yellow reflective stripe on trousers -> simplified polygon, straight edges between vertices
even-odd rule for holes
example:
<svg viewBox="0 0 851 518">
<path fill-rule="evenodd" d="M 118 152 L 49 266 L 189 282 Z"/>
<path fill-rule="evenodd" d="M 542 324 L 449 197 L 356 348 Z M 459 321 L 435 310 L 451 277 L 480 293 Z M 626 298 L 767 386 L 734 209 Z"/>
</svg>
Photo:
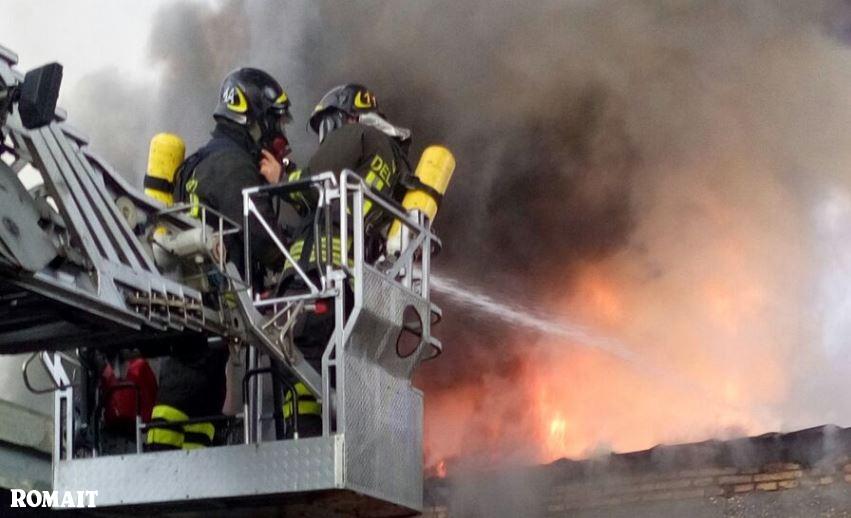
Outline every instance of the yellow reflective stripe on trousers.
<svg viewBox="0 0 851 518">
<path fill-rule="evenodd" d="M 146 442 L 148 444 L 154 444 L 172 446 L 176 448 L 181 448 L 184 444 L 184 436 L 182 432 L 177 431 L 165 428 L 152 428 L 147 431 Z"/>
<path fill-rule="evenodd" d="M 215 428 L 213 424 L 209 422 L 201 422 L 203 423 L 198 423 L 183 425 L 184 432 L 202 434 L 208 437 L 212 441 L 214 437 L 215 433 Z"/>
<path fill-rule="evenodd" d="M 306 415 L 314 415 L 321 416 L 321 405 L 315 401 L 311 401 L 299 400 L 298 405 L 298 412 L 299 416 Z M 284 417 L 287 418 L 291 417 L 292 413 L 292 402 L 284 404 L 283 411 Z"/>
<path fill-rule="evenodd" d="M 299 395 L 298 410 L 299 415 L 321 415 L 321 405 L 316 401 L 315 397 L 305 384 L 301 382 L 294 383 L 295 392 Z M 284 417 L 289 418 L 292 414 L 292 401 L 293 397 L 292 390 L 287 390 L 285 398 L 285 403 L 283 409 Z"/>
<path fill-rule="evenodd" d="M 312 393 L 304 383 L 300 382 L 294 383 L 295 392 L 300 396 L 312 396 Z M 286 401 L 290 401 L 292 398 L 292 391 L 288 390 L 286 394 Z"/>
<path fill-rule="evenodd" d="M 184 434 L 184 441 L 182 447 L 185 450 L 204 448 L 212 444 L 213 438 L 215 434 L 215 428 L 213 424 L 209 422 L 203 422 L 199 423 L 187 424 L 183 426 Z"/>
<path fill-rule="evenodd" d="M 151 419 L 162 419 L 169 422 L 184 421 L 189 419 L 188 415 L 177 409 L 177 408 L 162 404 L 156 404 L 152 410 Z"/>
<path fill-rule="evenodd" d="M 155 444 L 171 446 L 178 448 L 182 448 L 184 441 L 184 435 L 182 431 L 166 428 L 152 428 L 147 431 L 146 440 L 147 444 Z M 168 405 L 159 404 L 154 406 L 151 417 L 153 421 L 158 420 L 173 423 L 187 420 L 188 416 L 181 411 Z"/>
<path fill-rule="evenodd" d="M 166 445 L 189 450 L 206 447 L 208 445 L 186 440 L 185 434 L 193 434 L 202 435 L 212 442 L 215 434 L 215 426 L 209 422 L 202 422 L 183 425 L 181 431 L 168 428 L 153 428 L 148 430 L 146 440 L 147 444 L 155 444 Z M 188 415 L 174 407 L 160 404 L 155 406 L 152 411 L 152 420 L 160 420 L 176 424 L 189 419 Z"/>
</svg>

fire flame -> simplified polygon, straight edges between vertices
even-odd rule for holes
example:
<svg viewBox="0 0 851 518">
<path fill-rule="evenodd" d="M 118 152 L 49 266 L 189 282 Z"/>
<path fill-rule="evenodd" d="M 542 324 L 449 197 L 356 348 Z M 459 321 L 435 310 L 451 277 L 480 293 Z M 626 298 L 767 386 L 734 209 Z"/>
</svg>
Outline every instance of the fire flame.
<svg viewBox="0 0 851 518">
<path fill-rule="evenodd" d="M 446 462 L 443 458 L 437 463 L 435 473 L 438 478 L 445 478 L 447 474 L 446 467 Z"/>
<path fill-rule="evenodd" d="M 788 377 L 784 371 L 784 355 L 795 349 L 785 327 L 773 318 L 776 305 L 784 296 L 783 270 L 774 267 L 777 244 L 746 238 L 755 232 L 739 223 L 735 214 L 710 200 L 705 207 L 704 234 L 690 234 L 687 240 L 674 233 L 653 246 L 666 250 L 669 266 L 664 273 L 654 272 L 627 254 L 586 266 L 578 275 L 569 296 L 556 300 L 554 313 L 561 314 L 623 344 L 636 358 L 632 362 L 585 343 L 540 335 L 518 328 L 506 339 L 518 346 L 499 349 L 509 356 L 492 360 L 493 366 L 476 373 L 471 383 L 430 391 L 426 380 L 426 463 L 433 466 L 439 460 L 439 473 L 451 472 L 458 459 L 473 459 L 484 465 L 506 461 L 547 462 L 564 457 L 585 457 L 601 451 L 635 451 L 659 444 L 763 432 L 776 429 L 780 420 L 768 410 L 784 398 Z"/>
<path fill-rule="evenodd" d="M 557 413 L 551 420 L 549 426 L 549 433 L 546 439 L 545 446 L 545 450 L 548 455 L 557 455 L 568 447 L 567 438 L 567 421 L 562 417 L 560 413 Z"/>
</svg>

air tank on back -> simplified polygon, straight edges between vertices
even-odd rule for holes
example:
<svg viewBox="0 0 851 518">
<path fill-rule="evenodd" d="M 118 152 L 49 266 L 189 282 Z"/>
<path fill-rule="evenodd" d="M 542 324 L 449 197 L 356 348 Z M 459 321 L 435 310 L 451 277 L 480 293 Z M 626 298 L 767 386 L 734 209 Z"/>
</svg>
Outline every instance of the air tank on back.
<svg viewBox="0 0 851 518">
<path fill-rule="evenodd" d="M 409 212 L 418 211 L 428 217 L 429 221 L 433 221 L 437 213 L 442 195 L 445 193 L 455 168 L 455 159 L 451 152 L 444 146 L 434 145 L 425 149 L 415 171 L 415 177 L 428 189 L 414 188 L 407 192 L 402 202 L 403 207 Z M 388 232 L 387 245 L 388 254 L 392 256 L 400 254 L 404 245 L 403 240 L 402 223 L 396 219 Z"/>
</svg>

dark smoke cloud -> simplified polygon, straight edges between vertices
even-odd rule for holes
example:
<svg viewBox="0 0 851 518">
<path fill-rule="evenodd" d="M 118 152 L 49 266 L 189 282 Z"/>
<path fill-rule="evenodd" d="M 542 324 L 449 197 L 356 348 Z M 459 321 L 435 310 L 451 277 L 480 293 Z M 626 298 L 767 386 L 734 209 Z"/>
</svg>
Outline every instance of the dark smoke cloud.
<svg viewBox="0 0 851 518">
<path fill-rule="evenodd" d="M 390 118 L 415 130 L 413 161 L 427 143 L 445 142 L 457 153 L 459 169 L 437 225 L 449 245 L 440 261 L 444 267 L 465 274 L 478 273 L 478 260 L 486 256 L 495 267 L 493 277 L 531 263 L 544 272 L 622 247 L 630 231 L 630 178 L 638 155 L 624 129 L 616 95 L 593 81 L 528 78 L 545 86 L 532 90 L 512 70 L 504 55 L 517 50 L 494 42 L 511 41 L 522 27 L 514 8 L 484 10 L 476 5 L 439 2 L 430 5 L 365 2 L 351 5 L 332 2 L 311 4 L 228 1 L 212 8 L 196 3 L 179 2 L 164 7 L 155 20 L 149 43 L 152 65 L 162 72 L 158 86 L 127 85 L 109 69 L 86 79 L 73 97 L 89 101 L 78 110 L 78 122 L 119 166 L 139 179 L 144 163 L 144 138 L 157 131 L 173 131 L 185 136 L 191 149 L 201 144 L 211 124 L 210 114 L 221 78 L 231 69 L 244 64 L 263 66 L 282 79 L 291 92 L 299 119 L 291 131 L 299 160 L 305 161 L 316 144 L 303 128 L 311 107 L 326 89 L 343 82 L 359 81 L 373 86 Z M 465 20 L 485 15 L 488 21 L 464 30 Z"/>
<path fill-rule="evenodd" d="M 250 3 L 265 27 L 275 26 L 294 27 L 301 11 L 307 23 L 301 45 L 290 49 L 298 59 L 285 62 L 284 78 L 296 71 L 308 97 L 295 100 L 308 110 L 324 91 L 339 83 L 356 81 L 371 85 L 391 120 L 414 129 L 413 160 L 428 143 L 446 143 L 456 154 L 459 166 L 436 225 L 447 245 L 437 268 L 524 299 L 545 297 L 555 275 L 569 283 L 572 265 L 611 253 L 625 244 L 632 228 L 631 180 L 640 156 L 624 126 L 621 98 L 593 77 L 577 79 L 570 72 L 541 67 L 533 76 L 517 73 L 510 55 L 536 51 L 534 42 L 517 41 L 534 30 L 525 9 L 501 3 L 499 8 L 468 2 L 439 1 L 427 3 L 317 2 L 304 12 L 302 6 Z M 468 316 L 463 308 L 450 308 L 440 333 L 449 345 L 445 360 L 422 371 L 429 388 L 478 382 L 487 373 L 510 378 L 523 351 L 510 347 L 503 328 L 491 321 L 468 327 Z M 278 63 L 269 50 L 288 46 L 286 34 L 281 44 L 253 50 L 253 55 L 272 68 Z"/>
<path fill-rule="evenodd" d="M 292 94 L 297 118 L 291 133 L 298 161 L 304 162 L 315 147 L 314 138 L 303 130 L 309 111 L 325 90 L 339 83 L 357 80 L 373 87 L 391 121 L 414 129 L 414 157 L 429 142 L 445 143 L 457 154 L 458 168 L 435 227 L 447 242 L 438 269 L 525 303 L 548 303 L 564 296 L 585 264 L 609 260 L 632 272 L 638 287 L 657 290 L 655 299 L 677 301 L 692 290 L 689 280 L 726 267 L 717 263 L 714 240 L 735 229 L 746 236 L 734 243 L 748 260 L 761 263 L 772 312 L 751 317 L 771 330 L 730 338 L 730 347 L 686 349 L 722 366 L 753 345 L 771 343 L 770 355 L 789 365 L 812 337 L 812 322 L 805 304 L 813 265 L 808 234 L 809 212 L 828 185 L 847 186 L 848 154 L 843 139 L 851 119 L 843 91 L 851 84 L 850 63 L 842 42 L 848 32 L 848 10 L 840 0 L 798 1 L 609 0 L 594 2 L 541 1 L 532 6 L 514 2 L 448 1 L 271 2 L 230 0 L 213 6 L 182 1 L 163 8 L 151 32 L 151 63 L 163 71 L 158 85 L 127 85 L 106 71 L 89 78 L 78 94 L 93 104 L 73 121 L 94 136 L 95 146 L 140 180 L 147 138 L 157 130 L 178 131 L 197 147 L 212 124 L 210 115 L 221 76 L 238 65 L 258 65 L 278 76 Z M 432 392 L 487 386 L 486 378 L 499 380 L 498 387 L 517 391 L 518 359 L 532 354 L 536 337 L 507 331 L 494 322 L 471 321 L 463 308 L 450 308 L 440 331 L 448 350 L 443 359 L 423 368 L 421 380 Z M 666 343 L 679 328 L 700 345 L 701 323 L 692 320 L 707 309 L 691 299 L 680 307 L 650 307 L 644 326 L 630 330 L 636 339 Z M 792 373 L 804 378 L 824 366 L 818 351 L 808 356 L 808 371 Z M 487 416 L 489 402 L 483 394 L 477 412 Z M 516 409 L 505 412 L 505 422 L 517 421 Z M 736 368 L 755 367 L 760 361 L 751 358 Z M 481 431 L 471 418 L 471 438 Z M 662 359 L 669 351 L 649 350 Z M 127 142 L 115 139 L 133 131 Z"/>
</svg>

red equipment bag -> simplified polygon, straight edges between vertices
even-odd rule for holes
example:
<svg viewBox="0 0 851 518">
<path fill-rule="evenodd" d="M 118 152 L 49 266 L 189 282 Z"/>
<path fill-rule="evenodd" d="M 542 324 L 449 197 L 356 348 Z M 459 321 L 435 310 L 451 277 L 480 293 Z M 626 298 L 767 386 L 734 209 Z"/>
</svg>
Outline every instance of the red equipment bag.
<svg viewBox="0 0 851 518">
<path fill-rule="evenodd" d="M 141 358 L 136 358 L 128 362 L 125 376 L 121 379 L 117 378 L 110 364 L 106 365 L 101 375 L 101 388 L 103 396 L 104 424 L 106 428 L 121 427 L 131 427 L 135 426 L 136 407 L 137 403 L 136 399 L 138 393 L 141 418 L 143 422 L 149 422 L 157 394 L 157 387 L 156 376 L 147 361 Z"/>
</svg>

